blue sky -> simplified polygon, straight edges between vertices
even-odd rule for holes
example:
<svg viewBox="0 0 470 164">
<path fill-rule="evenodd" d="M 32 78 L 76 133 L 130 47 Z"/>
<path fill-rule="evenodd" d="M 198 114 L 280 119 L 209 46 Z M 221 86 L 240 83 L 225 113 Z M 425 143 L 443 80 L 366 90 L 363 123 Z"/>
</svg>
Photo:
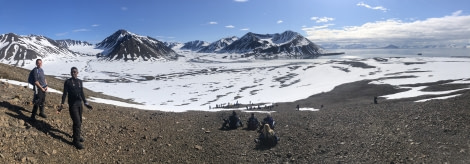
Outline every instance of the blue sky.
<svg viewBox="0 0 470 164">
<path fill-rule="evenodd" d="M 70 39 L 87 41 L 93 43 L 99 42 L 119 29 L 125 29 L 136 34 L 148 36 L 164 41 L 172 41 L 185 42 L 195 40 L 200 40 L 212 42 L 224 37 L 233 36 L 241 37 L 248 32 L 264 34 L 281 33 L 287 30 L 291 30 L 299 33 L 316 43 L 374 43 L 378 42 L 391 43 L 425 43 L 429 42 L 470 43 L 470 1 L 460 0 L 456 1 L 448 0 L 131 0 L 4 0 L 0 0 L 1 7 L 0 14 L 0 34 L 11 33 L 22 35 L 36 34 L 41 35 L 54 39 Z"/>
</svg>

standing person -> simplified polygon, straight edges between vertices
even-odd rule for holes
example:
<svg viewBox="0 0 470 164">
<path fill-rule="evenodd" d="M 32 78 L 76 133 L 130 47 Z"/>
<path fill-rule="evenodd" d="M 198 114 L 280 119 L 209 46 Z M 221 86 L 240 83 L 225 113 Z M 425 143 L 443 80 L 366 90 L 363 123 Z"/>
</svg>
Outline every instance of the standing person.
<svg viewBox="0 0 470 164">
<path fill-rule="evenodd" d="M 66 80 L 64 83 L 62 99 L 60 107 L 57 112 L 59 114 L 63 108 L 63 105 L 68 94 L 68 100 L 69 110 L 70 116 L 73 122 L 73 133 L 72 137 L 74 146 L 78 149 L 83 149 L 83 145 L 79 142 L 83 142 L 84 140 L 81 135 L 82 112 L 83 110 L 82 101 L 89 110 L 94 108 L 90 105 L 89 105 L 85 98 L 83 90 L 83 85 L 81 80 L 77 78 L 78 74 L 78 69 L 75 67 L 71 67 L 71 74 L 72 78 Z"/>
<path fill-rule="evenodd" d="M 44 117 L 42 118 L 47 118 L 47 117 L 44 112 L 44 105 L 46 94 L 47 88 L 48 90 L 47 81 L 45 77 L 44 71 L 42 68 L 42 60 L 37 58 L 36 63 L 36 67 L 32 70 L 34 74 L 34 83 L 33 87 L 34 93 L 33 103 L 34 105 L 32 111 L 31 120 L 34 121 L 36 120 L 35 116 L 39 107 L 40 112 L 39 116 Z"/>
</svg>

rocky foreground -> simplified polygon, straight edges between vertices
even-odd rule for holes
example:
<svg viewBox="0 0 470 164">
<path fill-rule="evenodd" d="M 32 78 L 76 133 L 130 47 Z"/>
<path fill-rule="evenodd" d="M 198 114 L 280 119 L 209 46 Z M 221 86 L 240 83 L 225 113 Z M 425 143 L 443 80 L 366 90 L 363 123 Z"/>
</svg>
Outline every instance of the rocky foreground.
<svg viewBox="0 0 470 164">
<path fill-rule="evenodd" d="M 315 95 L 296 102 L 276 104 L 273 115 L 277 125 L 275 130 L 281 139 L 278 145 L 271 147 L 258 146 L 254 141 L 258 134 L 254 131 L 240 129 L 228 131 L 219 130 L 223 119 L 230 115 L 232 111 L 218 112 L 190 112 L 178 113 L 140 110 L 101 104 L 92 103 L 95 109 L 91 111 L 85 110 L 83 116 L 82 133 L 85 139 L 84 150 L 76 150 L 71 143 L 72 123 L 66 108 L 60 115 L 55 113 L 61 94 L 48 93 L 46 102 L 48 119 L 39 117 L 37 123 L 30 122 L 32 90 L 0 81 L 0 163 L 446 163 L 470 163 L 470 91 L 460 91 L 461 96 L 444 100 L 434 100 L 415 104 L 416 99 L 388 100 L 379 99 L 379 104 L 373 104 L 373 96 L 398 92 L 394 87 L 386 85 L 370 85 L 366 80 L 338 86 L 331 92 Z M 12 79 L 26 81 L 28 71 L 0 64 L 0 78 Z M 460 85 L 443 86 L 437 83 L 424 85 L 432 85 L 433 90 L 468 87 Z M 62 81 L 48 76 L 50 87 L 61 90 Z M 297 104 L 301 107 L 310 107 L 319 108 L 323 105 L 320 111 L 298 111 L 294 108 Z M 86 91 L 87 96 L 110 98 L 98 93 Z M 238 111 L 244 122 L 251 113 Z M 266 114 L 257 114 L 261 120 Z"/>
</svg>

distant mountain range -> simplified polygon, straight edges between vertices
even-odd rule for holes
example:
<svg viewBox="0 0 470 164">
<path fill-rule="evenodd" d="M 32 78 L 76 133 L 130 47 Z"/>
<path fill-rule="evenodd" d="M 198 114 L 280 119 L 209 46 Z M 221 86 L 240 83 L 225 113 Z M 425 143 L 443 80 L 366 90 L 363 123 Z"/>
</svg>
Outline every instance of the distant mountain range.
<svg viewBox="0 0 470 164">
<path fill-rule="evenodd" d="M 245 57 L 252 56 L 265 58 L 286 57 L 315 58 L 324 55 L 329 55 L 322 49 L 353 49 L 376 48 L 459 48 L 455 45 L 450 45 L 442 46 L 430 45 L 418 47 L 389 45 L 385 46 L 358 44 L 341 45 L 335 44 L 322 44 L 321 47 L 312 42 L 298 33 L 291 31 L 286 31 L 282 33 L 270 34 L 258 34 L 249 32 L 240 38 L 235 36 L 223 38 L 211 43 L 199 40 L 192 41 L 184 43 L 170 42 L 162 42 L 151 37 L 138 35 L 125 30 L 119 30 L 114 33 L 97 44 L 91 44 L 87 42 L 68 39 L 66 40 L 53 40 L 44 36 L 35 35 L 21 36 L 11 33 L 0 35 L 0 61 L 20 65 L 22 61 L 51 56 L 68 57 L 72 58 L 79 55 L 93 55 L 100 59 L 107 60 L 143 61 L 166 60 L 176 60 L 178 57 L 177 50 L 190 51 L 198 53 L 235 54 L 241 54 Z M 461 48 L 470 48 L 469 44 Z"/>
<path fill-rule="evenodd" d="M 324 44 L 319 44 L 321 48 L 326 49 L 416 49 L 437 48 L 470 48 L 470 44 L 464 45 L 451 44 L 431 45 L 433 44 L 427 45 L 395 45 L 391 44 L 386 46 L 382 45 L 372 44 L 347 44 L 341 45 L 333 43 L 322 43 Z"/>
</svg>

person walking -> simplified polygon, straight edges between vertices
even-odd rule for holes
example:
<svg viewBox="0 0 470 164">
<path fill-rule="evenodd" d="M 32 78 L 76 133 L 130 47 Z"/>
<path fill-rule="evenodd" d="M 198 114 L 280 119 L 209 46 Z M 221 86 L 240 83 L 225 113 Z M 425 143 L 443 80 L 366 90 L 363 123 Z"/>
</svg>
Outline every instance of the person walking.
<svg viewBox="0 0 470 164">
<path fill-rule="evenodd" d="M 38 107 L 40 112 L 39 116 L 44 117 L 42 118 L 47 118 L 46 114 L 44 112 L 44 106 L 46 94 L 46 92 L 48 88 L 47 81 L 45 77 L 44 71 L 42 68 L 42 60 L 37 58 L 36 62 L 36 66 L 32 71 L 34 74 L 34 83 L 33 88 L 34 92 L 33 101 L 33 106 L 31 118 L 32 121 L 36 121 L 35 117 L 37 113 Z"/>
<path fill-rule="evenodd" d="M 81 135 L 82 112 L 83 108 L 82 103 L 84 103 L 87 108 L 91 110 L 93 107 L 86 102 L 85 96 L 83 90 L 83 84 L 81 80 L 77 78 L 78 76 L 78 69 L 75 67 L 71 67 L 71 78 L 67 79 L 64 83 L 62 99 L 61 104 L 57 112 L 59 115 L 63 107 L 63 105 L 67 96 L 68 96 L 69 113 L 71 118 L 73 122 L 73 136 L 72 134 L 73 141 L 73 145 L 78 149 L 82 149 L 85 147 L 80 143 L 85 141 Z"/>
</svg>

